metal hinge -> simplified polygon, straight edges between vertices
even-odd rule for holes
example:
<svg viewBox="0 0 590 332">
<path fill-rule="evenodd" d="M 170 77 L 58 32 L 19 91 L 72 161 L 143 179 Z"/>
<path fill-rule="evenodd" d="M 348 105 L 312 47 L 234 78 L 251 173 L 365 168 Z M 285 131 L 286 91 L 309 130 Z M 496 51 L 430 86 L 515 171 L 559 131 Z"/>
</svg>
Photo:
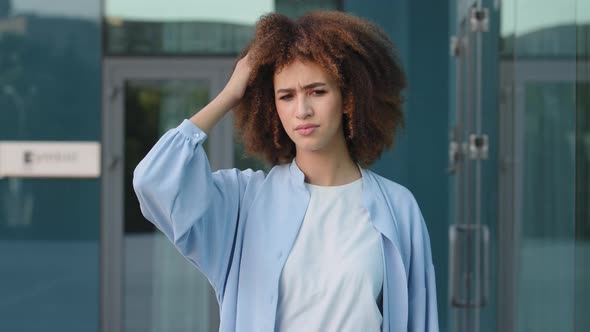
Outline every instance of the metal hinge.
<svg viewBox="0 0 590 332">
<path fill-rule="evenodd" d="M 466 153 L 467 149 L 467 144 L 463 142 L 459 142 L 457 138 L 458 138 L 459 134 L 459 129 L 456 127 L 450 131 L 449 136 L 449 148 L 448 152 L 449 160 L 448 173 L 452 174 L 456 173 L 458 165 L 462 162 Z"/>
<path fill-rule="evenodd" d="M 463 52 L 464 46 L 464 41 L 462 37 L 452 36 L 451 36 L 449 48 L 450 54 L 451 56 L 456 57 L 460 56 Z"/>
<path fill-rule="evenodd" d="M 484 160 L 488 160 L 489 145 L 488 140 L 488 136 L 483 134 L 471 134 L 469 137 L 469 158 L 473 160 L 475 159 Z"/>
<path fill-rule="evenodd" d="M 470 24 L 472 32 L 487 32 L 489 29 L 489 10 L 486 8 L 472 8 L 470 12 Z"/>
</svg>

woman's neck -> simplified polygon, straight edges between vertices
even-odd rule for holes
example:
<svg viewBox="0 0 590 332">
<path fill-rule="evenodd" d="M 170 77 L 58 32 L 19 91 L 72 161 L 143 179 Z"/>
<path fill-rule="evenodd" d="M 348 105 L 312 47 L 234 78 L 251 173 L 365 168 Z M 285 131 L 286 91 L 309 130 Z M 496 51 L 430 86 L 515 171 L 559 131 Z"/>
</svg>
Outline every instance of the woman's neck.
<svg viewBox="0 0 590 332">
<path fill-rule="evenodd" d="M 348 153 L 330 153 L 311 151 L 297 151 L 296 160 L 297 165 L 305 175 L 305 182 L 316 185 L 323 186 L 334 186 L 346 184 L 355 181 L 361 177 L 360 169 L 352 159 Z"/>
</svg>

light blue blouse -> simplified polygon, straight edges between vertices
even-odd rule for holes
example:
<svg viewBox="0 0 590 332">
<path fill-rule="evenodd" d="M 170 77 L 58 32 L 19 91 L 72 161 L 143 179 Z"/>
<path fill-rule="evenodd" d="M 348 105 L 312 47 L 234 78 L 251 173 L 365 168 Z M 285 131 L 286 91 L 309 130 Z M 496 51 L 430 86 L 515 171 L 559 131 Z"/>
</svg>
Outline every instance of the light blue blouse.
<svg viewBox="0 0 590 332">
<path fill-rule="evenodd" d="M 202 143 L 208 135 L 186 119 L 177 128 L 167 131 L 135 169 L 133 182 L 144 216 L 158 227 L 174 244 L 183 255 L 206 275 L 214 289 L 220 306 L 220 331 L 274 331 L 277 305 L 280 274 L 302 223 L 310 197 L 304 183 L 304 175 L 295 163 L 276 166 L 267 174 L 261 171 L 229 169 L 212 173 Z M 363 203 L 375 228 L 381 233 L 384 262 L 383 309 L 383 331 L 438 331 L 435 276 L 432 260 L 429 236 L 422 216 L 414 197 L 407 189 L 368 170 L 361 168 L 363 187 Z"/>
</svg>

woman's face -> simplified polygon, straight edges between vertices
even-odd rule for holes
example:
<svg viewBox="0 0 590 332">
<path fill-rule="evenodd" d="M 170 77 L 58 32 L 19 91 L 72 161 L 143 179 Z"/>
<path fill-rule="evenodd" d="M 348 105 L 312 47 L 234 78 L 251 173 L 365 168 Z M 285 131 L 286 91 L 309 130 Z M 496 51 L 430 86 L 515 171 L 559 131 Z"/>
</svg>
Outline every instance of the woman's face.
<svg viewBox="0 0 590 332">
<path fill-rule="evenodd" d="M 307 151 L 327 151 L 342 144 L 346 145 L 342 125 L 343 107 L 340 89 L 335 81 L 316 63 L 297 60 L 291 64 L 284 67 L 274 75 L 274 84 L 275 102 L 279 117 L 286 132 L 295 145 L 298 154 Z"/>
</svg>

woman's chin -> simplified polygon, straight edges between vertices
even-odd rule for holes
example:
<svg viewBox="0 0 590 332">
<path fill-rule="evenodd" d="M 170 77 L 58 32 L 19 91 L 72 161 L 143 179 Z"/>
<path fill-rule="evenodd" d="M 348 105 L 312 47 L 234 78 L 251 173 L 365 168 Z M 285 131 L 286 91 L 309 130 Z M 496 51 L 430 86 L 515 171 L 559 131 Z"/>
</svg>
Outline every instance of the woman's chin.
<svg viewBox="0 0 590 332">
<path fill-rule="evenodd" d="M 318 153 L 322 151 L 322 145 L 318 144 L 306 143 L 308 144 L 302 144 L 296 145 L 296 149 L 298 153 Z"/>
</svg>

